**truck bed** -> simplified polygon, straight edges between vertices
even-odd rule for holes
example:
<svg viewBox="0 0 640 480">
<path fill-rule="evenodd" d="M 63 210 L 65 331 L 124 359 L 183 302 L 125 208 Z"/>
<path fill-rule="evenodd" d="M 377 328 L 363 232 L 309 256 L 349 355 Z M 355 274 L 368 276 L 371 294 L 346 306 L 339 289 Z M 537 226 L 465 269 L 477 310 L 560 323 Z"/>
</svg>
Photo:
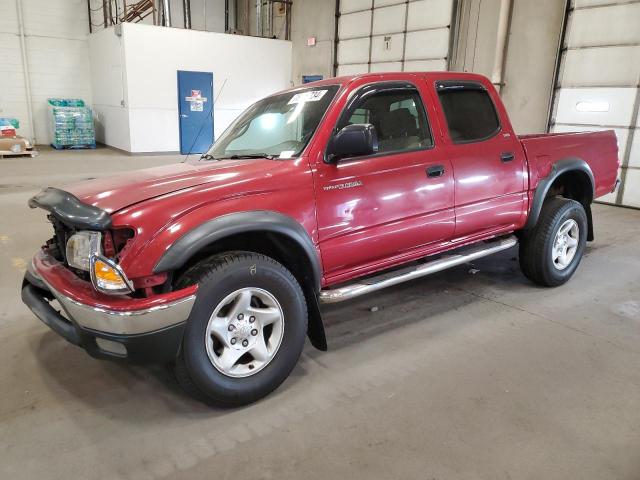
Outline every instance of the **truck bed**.
<svg viewBox="0 0 640 480">
<path fill-rule="evenodd" d="M 618 153 L 617 139 L 614 130 L 593 132 L 557 133 L 526 135 L 518 136 L 526 154 L 529 164 L 529 190 L 534 190 L 540 180 L 550 174 L 553 163 L 568 158 L 576 158 L 584 160 L 591 168 L 595 181 L 595 198 L 599 197 L 611 192 L 614 188 L 617 180 L 620 163 Z"/>
</svg>

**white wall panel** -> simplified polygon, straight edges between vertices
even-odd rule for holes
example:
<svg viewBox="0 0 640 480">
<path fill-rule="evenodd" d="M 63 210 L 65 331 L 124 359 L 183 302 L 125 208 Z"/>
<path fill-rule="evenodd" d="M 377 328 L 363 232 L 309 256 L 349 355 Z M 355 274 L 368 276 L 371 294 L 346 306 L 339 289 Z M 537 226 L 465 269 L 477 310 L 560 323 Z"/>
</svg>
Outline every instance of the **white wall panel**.
<svg viewBox="0 0 640 480">
<path fill-rule="evenodd" d="M 369 46 L 370 42 L 369 38 L 358 38 L 360 39 L 355 39 L 340 41 L 338 45 L 337 60 L 339 65 L 354 63 L 367 63 L 369 60 Z"/>
<path fill-rule="evenodd" d="M 91 81 L 94 97 L 95 128 L 97 141 L 129 152 L 131 148 L 129 126 L 129 113 L 125 103 L 126 95 L 124 82 L 125 70 L 122 52 L 122 37 L 116 36 L 113 29 L 107 29 L 96 32 L 89 37 Z"/>
<path fill-rule="evenodd" d="M 23 70 L 20 49 L 20 41 L 18 36 L 10 33 L 0 33 L 0 65 L 0 106 L 4 106 L 6 102 L 23 97 L 25 93 L 25 86 L 23 80 Z"/>
<path fill-rule="evenodd" d="M 51 143 L 47 98 L 54 97 L 69 97 L 82 98 L 90 105 L 92 101 L 87 35 L 88 31 L 87 6 L 85 0 L 22 0 L 26 49 L 34 117 L 35 142 L 41 144 Z M 0 116 L 15 117 L 20 121 L 19 134 L 33 138 L 34 132 L 29 128 L 26 89 L 22 63 L 22 55 L 18 32 L 18 18 L 14 0 L 0 0 Z"/>
<path fill-rule="evenodd" d="M 560 123 L 604 125 L 602 126 L 625 126 L 631 123 L 633 108 L 636 92 L 635 88 L 569 88 L 558 91 L 558 102 L 555 122 Z M 602 111 L 584 111 L 586 110 L 604 110 Z"/>
<path fill-rule="evenodd" d="M 618 5 L 601 7 L 574 11 L 572 15 L 571 26 L 567 41 L 570 48 L 576 47 L 629 44 L 640 43 L 640 3 L 627 3 Z"/>
<path fill-rule="evenodd" d="M 368 71 L 407 70 L 417 71 L 444 70 L 448 67 L 451 16 L 454 0 L 372 0 L 341 0 L 338 32 L 337 63 L 337 73 L 342 74 L 353 71 L 361 74 L 362 66 L 366 65 Z M 356 63 L 357 67 L 348 67 Z"/>
<path fill-rule="evenodd" d="M 342 76 L 355 75 L 359 74 L 368 73 L 368 63 L 363 63 L 361 64 L 349 64 L 339 65 L 337 71 L 337 76 Z"/>
<path fill-rule="evenodd" d="M 452 0 L 418 0 L 420 1 L 410 2 L 409 6 L 407 26 L 407 30 L 416 30 L 434 28 L 449 26 L 451 22 L 452 4 Z"/>
<path fill-rule="evenodd" d="M 594 6 L 609 5 L 612 3 L 612 0 L 571 0 L 571 5 L 575 8 L 582 8 Z"/>
<path fill-rule="evenodd" d="M 372 63 L 370 71 L 373 72 L 385 72 L 402 71 L 402 62 L 385 62 L 383 63 Z"/>
<path fill-rule="evenodd" d="M 340 39 L 346 39 L 360 37 L 369 36 L 371 27 L 371 18 L 372 12 L 369 10 L 366 11 L 341 15 L 339 18 L 338 34 Z"/>
<path fill-rule="evenodd" d="M 403 52 L 404 34 L 400 33 L 398 34 L 377 36 L 372 38 L 371 62 L 401 61 Z"/>
<path fill-rule="evenodd" d="M 629 167 L 640 168 L 640 131 L 636 131 L 634 137 L 631 147 L 630 155 L 628 165 Z M 637 187 L 640 188 L 640 185 Z"/>
<path fill-rule="evenodd" d="M 616 204 L 617 196 L 617 191 L 615 192 L 608 193 L 598 198 L 597 202 L 602 203 L 612 204 Z M 620 177 L 620 173 L 619 172 L 618 177 L 619 178 Z"/>
<path fill-rule="evenodd" d="M 289 86 L 291 75 L 291 43 L 287 41 L 126 23 L 122 28 L 122 37 L 115 37 L 112 28 L 91 37 L 92 58 L 96 58 L 94 80 L 96 89 L 109 89 L 96 97 L 100 103 L 98 131 L 109 144 L 127 149 L 132 152 L 178 151 L 179 147 L 179 131 L 177 85 L 177 70 L 213 72 L 215 105 L 214 114 L 214 128 L 216 138 L 241 111 L 257 100 Z M 123 116 L 128 119 L 128 132 L 122 129 Z M 119 104 L 119 92 L 124 92 L 124 106 Z M 234 61 L 241 56 L 244 62 Z M 112 136 L 116 133 L 120 133 L 119 139 Z"/>
<path fill-rule="evenodd" d="M 637 85 L 640 77 L 640 46 L 619 46 L 613 47 L 587 48 L 567 51 L 563 61 L 560 85 L 564 87 L 571 86 L 628 86 Z"/>
<path fill-rule="evenodd" d="M 417 60 L 430 59 L 447 58 L 449 47 L 449 28 L 443 28 L 443 29 L 408 32 L 407 35 L 405 51 L 405 60 Z"/>
<path fill-rule="evenodd" d="M 399 4 L 404 3 L 406 3 L 406 0 L 374 0 L 374 5 L 376 8 L 386 6 Z"/>
<path fill-rule="evenodd" d="M 75 39 L 86 41 L 86 37 L 89 32 L 88 23 L 87 4 L 85 0 L 23 0 L 22 2 L 25 24 L 25 35 L 54 37 L 58 38 Z"/>
<path fill-rule="evenodd" d="M 20 122 L 20 126 L 19 133 L 26 136 L 32 136 L 27 124 L 28 110 L 26 100 L 26 90 L 24 80 L 21 58 L 19 37 L 13 33 L 0 33 L 0 75 L 0 116 L 16 117 Z"/>
<path fill-rule="evenodd" d="M 423 60 L 405 61 L 403 71 L 417 72 L 438 71 L 447 71 L 447 63 L 446 59 L 439 59 L 437 60 Z"/>
<path fill-rule="evenodd" d="M 17 12 L 15 8 L 15 1 L 2 1 L 0 4 L 0 32 L 5 33 L 12 33 L 17 34 L 19 33 Z"/>
<path fill-rule="evenodd" d="M 556 95 L 553 131 L 567 131 L 600 130 L 614 127 L 618 140 L 619 154 L 622 165 L 619 175 L 624 181 L 621 194 L 609 194 L 598 201 L 617 202 L 630 206 L 640 207 L 640 136 L 637 129 L 640 117 L 634 118 L 634 107 L 639 94 L 637 87 L 640 77 L 640 2 L 627 0 L 573 0 L 572 5 L 575 9 L 570 16 L 567 26 L 567 49 L 563 54 L 559 76 L 559 89 Z M 574 125 L 557 125 L 563 123 Z"/>
<path fill-rule="evenodd" d="M 640 170 L 636 169 L 627 169 L 626 176 L 624 192 L 622 203 L 627 206 L 640 207 Z"/>
<path fill-rule="evenodd" d="M 88 42 L 50 37 L 31 36 L 27 38 L 27 48 L 29 52 L 29 64 L 35 129 L 40 143 L 50 143 L 52 138 L 52 120 L 49 115 L 47 99 L 52 97 L 73 98 L 82 98 L 90 106 L 92 102 L 92 94 L 90 81 L 89 54 Z"/>
<path fill-rule="evenodd" d="M 373 18 L 373 34 L 376 35 L 388 33 L 392 33 L 403 32 L 405 24 L 406 4 L 402 4 L 398 5 L 374 9 Z"/>
<path fill-rule="evenodd" d="M 372 0 L 340 0 L 340 10 L 341 14 L 357 11 L 369 9 L 372 7 Z"/>
</svg>

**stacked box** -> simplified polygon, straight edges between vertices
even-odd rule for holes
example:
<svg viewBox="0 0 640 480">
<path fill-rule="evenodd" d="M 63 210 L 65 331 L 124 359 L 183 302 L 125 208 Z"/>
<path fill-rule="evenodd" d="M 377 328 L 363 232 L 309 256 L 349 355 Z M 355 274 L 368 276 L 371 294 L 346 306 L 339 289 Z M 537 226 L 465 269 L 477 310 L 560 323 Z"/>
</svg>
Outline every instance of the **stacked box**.
<svg viewBox="0 0 640 480">
<path fill-rule="evenodd" d="M 0 117 L 0 137 L 15 137 L 17 134 L 16 130 L 19 128 L 19 122 L 16 118 Z"/>
<path fill-rule="evenodd" d="M 10 126 L 16 129 L 20 128 L 20 125 L 18 120 L 14 118 L 4 117 L 0 117 L 0 126 Z"/>
<path fill-rule="evenodd" d="M 57 149 L 66 148 L 95 148 L 95 132 L 92 111 L 89 107 L 85 106 L 84 101 L 79 99 L 48 99 L 52 129 L 52 133 L 53 139 L 52 146 Z"/>
</svg>

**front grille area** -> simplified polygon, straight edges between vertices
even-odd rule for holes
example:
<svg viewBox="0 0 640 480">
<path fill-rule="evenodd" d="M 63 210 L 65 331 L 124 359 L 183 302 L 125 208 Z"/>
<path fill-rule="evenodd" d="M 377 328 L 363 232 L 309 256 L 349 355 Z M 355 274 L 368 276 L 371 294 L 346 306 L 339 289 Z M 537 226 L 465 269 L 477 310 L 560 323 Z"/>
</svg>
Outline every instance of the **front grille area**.
<svg viewBox="0 0 640 480">
<path fill-rule="evenodd" d="M 51 239 L 47 241 L 44 247 L 50 255 L 62 263 L 79 277 L 90 282 L 90 276 L 89 272 L 73 268 L 68 263 L 66 256 L 66 245 L 70 237 L 75 234 L 78 230 L 70 227 L 52 215 L 47 216 L 53 227 L 54 235 Z M 104 255 L 117 261 L 131 239 L 134 235 L 134 231 L 128 228 L 118 228 L 102 232 L 102 249 Z"/>
<path fill-rule="evenodd" d="M 76 231 L 57 219 L 52 215 L 47 216 L 53 227 L 54 236 L 45 243 L 45 248 L 49 254 L 62 263 L 71 271 L 80 278 L 86 281 L 90 281 L 90 276 L 89 272 L 77 269 L 69 266 L 66 256 L 66 244 L 69 239 Z"/>
<path fill-rule="evenodd" d="M 54 237 L 49 240 L 45 245 L 49 253 L 55 258 L 68 266 L 66 256 L 66 244 L 68 240 L 75 232 L 74 230 L 68 227 L 57 219 L 52 215 L 48 215 L 48 219 L 52 224 L 54 232 Z"/>
</svg>

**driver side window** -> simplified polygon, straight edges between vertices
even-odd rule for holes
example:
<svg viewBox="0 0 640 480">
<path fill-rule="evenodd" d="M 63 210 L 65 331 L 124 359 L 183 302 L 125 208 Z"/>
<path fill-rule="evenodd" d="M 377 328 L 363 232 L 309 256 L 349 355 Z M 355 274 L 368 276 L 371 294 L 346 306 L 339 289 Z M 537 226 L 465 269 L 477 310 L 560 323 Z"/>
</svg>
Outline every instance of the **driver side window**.
<svg viewBox="0 0 640 480">
<path fill-rule="evenodd" d="M 408 151 L 432 147 L 433 143 L 424 108 L 419 93 L 414 89 L 399 90 L 395 89 L 387 91 L 383 90 L 363 97 L 350 109 L 351 113 L 346 115 L 346 119 L 340 122 L 339 129 L 352 124 L 372 124 L 375 128 L 378 138 L 378 153 L 386 153 Z"/>
</svg>

